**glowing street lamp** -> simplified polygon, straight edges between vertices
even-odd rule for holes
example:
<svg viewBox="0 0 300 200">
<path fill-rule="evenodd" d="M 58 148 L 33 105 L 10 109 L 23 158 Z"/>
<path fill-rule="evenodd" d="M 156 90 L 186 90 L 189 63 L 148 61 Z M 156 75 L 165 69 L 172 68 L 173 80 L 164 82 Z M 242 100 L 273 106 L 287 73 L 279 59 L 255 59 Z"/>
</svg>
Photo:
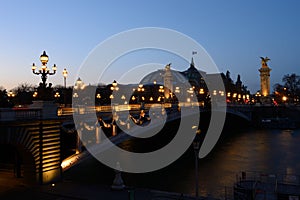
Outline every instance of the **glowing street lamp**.
<svg viewBox="0 0 300 200">
<path fill-rule="evenodd" d="M 85 88 L 85 84 L 83 82 L 80 78 L 80 76 L 75 83 L 74 88 L 76 90 L 83 90 Z"/>
<path fill-rule="evenodd" d="M 180 87 L 176 87 L 175 89 L 175 93 L 180 93 Z"/>
<path fill-rule="evenodd" d="M 139 92 L 144 92 L 145 88 L 144 90 L 143 84 L 139 84 L 138 89 Z"/>
<path fill-rule="evenodd" d="M 15 97 L 15 94 L 11 91 L 10 90 L 7 94 L 8 97 L 11 98 Z"/>
<path fill-rule="evenodd" d="M 66 88 L 66 79 L 68 75 L 68 71 L 66 69 L 65 67 L 62 73 L 64 78 L 64 88 Z"/>
<path fill-rule="evenodd" d="M 165 92 L 164 91 L 164 90 L 163 86 L 159 86 L 159 90 L 157 90 L 161 93 Z"/>
<path fill-rule="evenodd" d="M 112 84 L 112 87 L 109 89 L 117 91 L 119 90 L 119 87 L 117 87 L 118 85 L 118 83 L 114 80 Z"/>
<path fill-rule="evenodd" d="M 54 96 L 55 98 L 59 98 L 60 96 L 59 92 L 56 92 Z"/>
<path fill-rule="evenodd" d="M 213 95 L 216 96 L 217 95 L 217 91 L 215 90 L 213 90 Z"/>
<path fill-rule="evenodd" d="M 285 96 L 283 96 L 282 99 L 283 102 L 285 102 L 289 99 Z"/>
<path fill-rule="evenodd" d="M 76 91 L 73 95 L 74 98 L 78 98 L 78 93 Z"/>
<path fill-rule="evenodd" d="M 7 94 L 7 95 L 9 99 L 9 101 L 13 101 L 12 100 L 15 96 L 15 94 L 11 91 L 10 90 Z"/>
<path fill-rule="evenodd" d="M 164 92 L 164 86 L 160 85 L 158 90 L 159 94 L 158 100 L 156 101 L 161 102 L 162 102 L 162 98 L 164 98 L 163 94 Z"/>
<path fill-rule="evenodd" d="M 33 74 L 37 75 L 41 75 L 42 83 L 42 87 L 45 88 L 46 88 L 46 85 L 47 75 L 54 75 L 56 73 L 57 69 L 56 65 L 54 64 L 52 68 L 53 72 L 49 72 L 51 71 L 47 68 L 47 65 L 49 58 L 45 51 L 44 51 L 42 55 L 40 56 L 40 60 L 42 64 L 41 68 L 37 71 L 36 70 L 37 68 L 35 64 L 33 62 L 32 69 Z"/>
<path fill-rule="evenodd" d="M 36 98 L 38 94 L 39 93 L 35 91 L 33 94 L 33 98 Z"/>
<path fill-rule="evenodd" d="M 200 88 L 199 94 L 204 94 L 204 89 L 202 88 Z"/>
</svg>

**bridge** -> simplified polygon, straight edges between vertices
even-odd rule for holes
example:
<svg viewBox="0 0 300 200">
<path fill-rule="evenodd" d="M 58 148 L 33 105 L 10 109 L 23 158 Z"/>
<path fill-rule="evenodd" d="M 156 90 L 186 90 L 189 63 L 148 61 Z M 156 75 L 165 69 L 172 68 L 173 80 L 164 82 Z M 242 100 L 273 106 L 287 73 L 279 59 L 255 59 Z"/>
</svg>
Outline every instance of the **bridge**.
<svg viewBox="0 0 300 200">
<path fill-rule="evenodd" d="M 82 145 L 87 146 L 92 149 L 94 155 L 98 155 L 105 151 L 112 146 L 112 142 L 116 145 L 131 137 L 125 133 L 127 131 L 131 133 L 131 135 L 138 134 L 142 134 L 150 129 L 155 131 L 159 124 L 159 118 L 151 117 L 151 120 L 157 125 L 150 128 L 145 126 L 143 131 L 137 131 L 133 128 L 128 129 L 127 124 L 123 125 L 127 130 L 124 133 L 123 131 L 116 133 L 116 127 L 114 128 L 117 124 L 120 125 L 120 123 L 115 123 L 111 122 L 111 138 L 102 140 L 100 135 L 103 130 L 104 125 L 102 124 L 95 123 L 95 118 L 91 119 L 90 124 L 81 125 L 78 131 L 80 135 L 84 134 L 88 135 L 87 131 L 94 132 L 94 140 L 96 141 L 94 144 L 90 141 L 86 140 Z M 253 107 L 249 105 L 228 105 L 225 109 L 220 107 L 220 106 L 215 108 L 214 111 L 219 112 L 224 112 L 224 109 L 228 113 L 236 116 L 246 121 L 251 121 Z M 70 157 L 62 162 L 62 167 L 63 171 L 67 170 L 72 167 L 79 163 L 80 163 L 92 156 L 86 150 Z M 199 112 L 198 107 L 200 110 L 200 112 L 212 112 L 208 110 L 194 105 L 192 106 L 188 105 L 190 110 L 187 114 L 192 116 L 195 112 Z M 177 113 L 172 113 L 172 112 L 168 114 L 168 122 L 184 117 L 189 117 L 187 116 L 183 116 Z M 82 114 L 88 112 L 94 113 L 97 108 L 93 108 L 85 110 L 80 110 L 73 109 L 73 111 L 68 110 L 67 113 L 72 113 L 77 112 Z M 107 108 L 98 109 L 98 111 L 111 113 L 112 111 L 111 107 Z M 122 107 L 122 106 L 114 110 L 118 110 L 120 112 L 126 112 L 126 108 Z M 60 111 L 62 115 L 65 111 Z M 90 121 L 85 118 L 85 122 Z M 151 106 L 144 105 L 146 108 Z M 140 108 L 136 109 L 139 110 Z"/>
<path fill-rule="evenodd" d="M 74 155 L 65 160 L 62 160 L 61 151 L 61 130 L 66 123 L 74 123 L 72 120 L 72 116 L 74 112 L 84 113 L 89 112 L 101 112 L 106 113 L 108 118 L 111 117 L 112 107 L 110 106 L 103 107 L 85 108 L 59 108 L 55 107 L 55 115 L 48 110 L 45 111 L 45 107 L 39 107 L 4 109 L 0 109 L 0 144 L 12 145 L 18 151 L 20 155 L 16 156 L 16 166 L 17 174 L 20 174 L 20 164 L 19 160 L 22 159 L 31 164 L 30 169 L 37 183 L 42 184 L 51 183 L 61 179 L 63 171 L 71 167 L 77 162 L 81 161 L 90 156 L 87 151 L 82 151 L 82 146 L 89 144 L 82 144 L 77 136 L 77 154 Z M 251 120 L 251 114 L 252 108 L 249 106 L 228 106 L 226 112 L 240 117 L 246 120 Z M 89 129 L 89 131 L 94 133 L 95 142 L 98 143 L 103 142 L 99 136 L 104 124 L 100 125 L 94 121 L 94 124 L 88 125 L 82 125 L 82 129 Z M 117 128 L 115 123 L 110 124 L 111 137 L 110 140 L 116 143 L 119 143 L 127 139 L 125 136 L 116 132 Z M 120 106 L 116 109 L 121 112 L 129 108 L 125 106 Z M 174 120 L 179 117 L 171 114 L 169 120 Z M 105 149 L 109 148 L 109 144 L 104 142 Z M 83 134 L 81 129 L 75 130 L 79 134 Z M 137 111 L 138 107 L 134 109 Z"/>
<path fill-rule="evenodd" d="M 250 105 L 236 105 L 228 104 L 227 107 L 226 112 L 239 117 L 249 122 L 252 120 L 252 115 L 253 109 L 254 107 Z"/>
</svg>

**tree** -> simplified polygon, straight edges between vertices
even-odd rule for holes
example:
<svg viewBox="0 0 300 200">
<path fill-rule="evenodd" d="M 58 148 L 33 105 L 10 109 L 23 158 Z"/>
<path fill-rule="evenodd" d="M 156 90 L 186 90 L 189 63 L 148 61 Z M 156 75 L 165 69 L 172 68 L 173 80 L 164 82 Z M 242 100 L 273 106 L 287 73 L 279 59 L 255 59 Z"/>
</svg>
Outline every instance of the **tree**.
<svg viewBox="0 0 300 200">
<path fill-rule="evenodd" d="M 288 74 L 283 76 L 282 80 L 284 84 L 285 89 L 286 88 L 288 96 L 293 99 L 297 98 L 299 97 L 300 85 L 300 76 L 299 76 L 294 73 L 290 75 Z"/>
<path fill-rule="evenodd" d="M 22 83 L 18 85 L 19 86 L 13 89 L 14 91 L 14 92 L 18 93 L 19 92 L 33 92 L 35 87 L 32 85 L 28 83 Z"/>
<path fill-rule="evenodd" d="M 281 103 L 287 102 L 287 101 L 291 103 L 299 103 L 300 91 L 300 76 L 299 76 L 294 73 L 290 75 L 288 74 L 284 75 L 282 79 L 283 84 L 276 83 L 273 87 L 274 89 L 274 94 L 276 102 Z M 284 99 L 285 97 L 285 101 Z"/>
<path fill-rule="evenodd" d="M 27 105 L 32 103 L 32 96 L 34 92 L 35 88 L 34 86 L 28 83 L 22 83 L 17 87 L 13 89 L 13 90 L 16 95 L 14 100 L 16 104 L 23 105 Z"/>
<path fill-rule="evenodd" d="M 0 107 L 12 107 L 12 104 L 9 102 L 6 89 L 5 89 L 2 87 L 0 87 Z"/>
<path fill-rule="evenodd" d="M 284 85 L 277 83 L 273 86 L 274 90 L 274 99 L 277 103 L 281 104 L 279 103 L 283 103 L 283 99 L 282 101 L 283 96 L 287 96 L 287 92 L 285 87 L 284 86 Z"/>
</svg>

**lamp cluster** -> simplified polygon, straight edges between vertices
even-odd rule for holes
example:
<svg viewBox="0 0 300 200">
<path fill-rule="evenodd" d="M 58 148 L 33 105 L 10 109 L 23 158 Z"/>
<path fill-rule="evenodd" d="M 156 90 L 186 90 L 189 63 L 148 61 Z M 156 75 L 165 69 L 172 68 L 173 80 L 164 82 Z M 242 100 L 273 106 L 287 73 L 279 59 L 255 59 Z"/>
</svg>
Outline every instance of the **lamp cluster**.
<svg viewBox="0 0 300 200">
<path fill-rule="evenodd" d="M 36 63 L 33 63 L 32 68 L 32 72 L 37 75 L 41 75 L 42 81 L 42 87 L 45 88 L 46 88 L 46 85 L 47 75 L 54 75 L 56 73 L 57 69 L 56 65 L 54 64 L 52 68 L 52 72 L 51 73 L 49 68 L 47 68 L 47 64 L 49 60 L 49 58 L 45 51 L 44 51 L 42 55 L 40 56 L 40 60 L 42 64 L 42 65 L 38 71 L 36 71 L 37 67 L 35 64 Z"/>
</svg>

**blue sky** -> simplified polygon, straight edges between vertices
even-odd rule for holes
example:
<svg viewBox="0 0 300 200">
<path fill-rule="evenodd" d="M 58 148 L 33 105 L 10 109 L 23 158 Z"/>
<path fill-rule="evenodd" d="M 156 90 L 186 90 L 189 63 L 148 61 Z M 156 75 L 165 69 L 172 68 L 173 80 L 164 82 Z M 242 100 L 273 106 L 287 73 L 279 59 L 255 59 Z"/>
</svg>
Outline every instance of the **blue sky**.
<svg viewBox="0 0 300 200">
<path fill-rule="evenodd" d="M 88 55 L 98 44 L 114 34 L 130 29 L 144 27 L 159 27 L 173 29 L 187 35 L 195 40 L 205 48 L 222 72 L 230 71 L 234 80 L 240 74 L 243 82 L 253 92 L 259 89 L 259 78 L 260 56 L 268 56 L 271 60 L 268 65 L 272 68 L 271 77 L 271 84 L 279 82 L 284 74 L 296 73 L 300 75 L 300 11 L 300 2 L 296 0 L 278 1 L 195 1 L 175 1 L 168 0 L 160 1 L 156 0 L 148 1 L 81 1 L 77 0 L 53 1 L 28 1 L 0 0 L 0 7 L 0 85 L 9 90 L 25 82 L 37 85 L 40 81 L 40 77 L 33 75 L 31 71 L 31 63 L 39 64 L 39 57 L 44 49 L 49 56 L 49 67 L 55 63 L 58 67 L 58 74 L 48 79 L 55 85 L 63 83 L 62 70 L 66 67 L 70 73 L 66 83 L 71 86 L 76 78 L 78 69 Z M 184 69 L 189 66 L 177 66 L 181 64 L 166 59 L 166 64 L 172 62 L 172 66 Z M 115 77 L 111 77 L 112 82 Z"/>
</svg>

